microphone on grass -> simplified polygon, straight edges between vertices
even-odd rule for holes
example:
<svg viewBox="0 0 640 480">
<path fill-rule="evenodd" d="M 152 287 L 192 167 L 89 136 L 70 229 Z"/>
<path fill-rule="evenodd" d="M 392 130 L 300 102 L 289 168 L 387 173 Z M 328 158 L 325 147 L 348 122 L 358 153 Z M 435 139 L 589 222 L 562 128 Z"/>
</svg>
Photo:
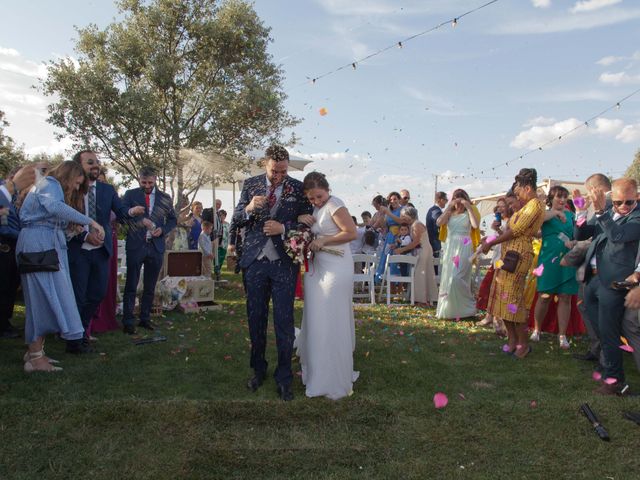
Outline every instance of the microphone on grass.
<svg viewBox="0 0 640 480">
<path fill-rule="evenodd" d="M 580 406 L 580 411 L 584 414 L 592 425 L 596 433 L 602 441 L 609 441 L 610 439 L 608 432 L 600 422 L 598 418 L 591 408 L 586 402 Z"/>
</svg>

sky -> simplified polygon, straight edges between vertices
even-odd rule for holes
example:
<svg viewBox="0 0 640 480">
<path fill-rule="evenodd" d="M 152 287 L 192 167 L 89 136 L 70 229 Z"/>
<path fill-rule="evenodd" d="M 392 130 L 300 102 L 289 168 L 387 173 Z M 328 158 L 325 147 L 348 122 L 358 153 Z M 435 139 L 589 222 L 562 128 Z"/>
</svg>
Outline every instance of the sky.
<svg viewBox="0 0 640 480">
<path fill-rule="evenodd" d="M 370 200 L 376 195 L 407 188 L 422 217 L 432 203 L 435 188 L 449 192 L 460 186 L 474 196 L 500 192 L 509 187 L 516 172 L 523 167 L 537 167 L 539 177 L 578 181 L 597 171 L 620 177 L 640 146 L 640 93 L 616 105 L 618 101 L 640 88 L 640 2 L 633 0 L 500 0 L 451 24 L 450 20 L 482 5 L 490 0 L 255 0 L 254 8 L 271 33 L 270 55 L 285 73 L 286 109 L 302 121 L 294 130 L 300 142 L 290 149 L 295 154 L 314 161 L 304 171 L 316 170 L 327 174 L 333 194 L 343 199 L 354 216 L 370 208 Z M 21 2 L 0 0 L 0 106 L 11 125 L 6 131 L 31 154 L 42 152 L 71 154 L 69 140 L 55 141 L 53 128 L 47 123 L 46 105 L 51 102 L 32 87 L 46 74 L 45 61 L 74 55 L 75 26 L 97 25 L 104 28 L 118 16 L 116 5 L 106 0 L 29 0 Z M 408 41 L 404 39 L 443 23 L 441 28 Z M 219 192 L 225 208 L 231 208 L 231 193 Z M 364 57 L 390 46 L 389 50 L 361 62 Z M 356 66 L 322 76 L 354 61 Z M 584 125 L 584 121 L 611 107 L 609 111 Z M 201 192 L 201 199 L 207 203 L 210 192 Z"/>
</svg>

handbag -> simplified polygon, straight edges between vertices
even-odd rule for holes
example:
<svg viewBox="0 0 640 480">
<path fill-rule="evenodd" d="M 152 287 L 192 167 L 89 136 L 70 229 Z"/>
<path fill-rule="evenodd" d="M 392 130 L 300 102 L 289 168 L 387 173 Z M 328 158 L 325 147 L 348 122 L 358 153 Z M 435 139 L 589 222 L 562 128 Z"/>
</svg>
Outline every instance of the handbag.
<svg viewBox="0 0 640 480">
<path fill-rule="evenodd" d="M 503 270 L 510 273 L 514 273 L 516 271 L 518 264 L 520 260 L 520 254 L 516 251 L 512 250 L 508 250 L 505 254 L 503 261 L 503 264 L 501 268 Z"/>
<path fill-rule="evenodd" d="M 20 252 L 17 257 L 18 271 L 20 274 L 24 274 L 40 272 L 53 272 L 61 270 L 58 255 L 56 249 L 51 249 L 46 251 L 36 252 Z"/>
</svg>

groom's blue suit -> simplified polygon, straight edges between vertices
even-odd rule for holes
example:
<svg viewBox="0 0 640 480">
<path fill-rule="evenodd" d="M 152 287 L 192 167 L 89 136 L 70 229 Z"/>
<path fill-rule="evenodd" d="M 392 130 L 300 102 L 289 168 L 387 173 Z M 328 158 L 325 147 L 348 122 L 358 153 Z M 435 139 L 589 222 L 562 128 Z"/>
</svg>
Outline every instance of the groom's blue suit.
<svg viewBox="0 0 640 480">
<path fill-rule="evenodd" d="M 246 214 L 245 209 L 255 196 L 268 196 L 268 182 L 265 173 L 246 180 L 233 216 L 234 225 L 245 230 L 243 248 L 240 264 L 243 270 L 247 301 L 247 311 L 251 342 L 251 354 L 250 365 L 258 376 L 264 377 L 267 369 L 267 362 L 265 358 L 267 323 L 270 299 L 273 299 L 273 314 L 278 356 L 278 365 L 274 373 L 274 377 L 278 385 L 289 387 L 292 381 L 291 360 L 295 335 L 293 310 L 295 287 L 299 265 L 293 263 L 284 250 L 283 235 L 266 236 L 263 231 L 265 221 L 271 219 L 283 224 L 286 232 L 297 226 L 297 219 L 299 215 L 312 213 L 312 208 L 303 193 L 301 182 L 287 176 L 275 192 L 276 201 L 273 207 Z"/>
</svg>

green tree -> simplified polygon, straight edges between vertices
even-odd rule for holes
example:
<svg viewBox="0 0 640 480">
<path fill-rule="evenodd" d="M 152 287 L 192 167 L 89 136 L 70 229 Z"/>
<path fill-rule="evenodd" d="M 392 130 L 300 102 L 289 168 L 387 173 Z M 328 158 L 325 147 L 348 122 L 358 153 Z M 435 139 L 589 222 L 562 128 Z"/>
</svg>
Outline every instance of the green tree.
<svg viewBox="0 0 640 480">
<path fill-rule="evenodd" d="M 89 146 L 108 156 L 119 171 L 135 179 L 141 165 L 151 164 L 158 168 L 163 186 L 171 189 L 175 200 L 211 180 L 214 171 L 199 172 L 192 186 L 185 177 L 184 149 L 214 152 L 236 158 L 248 150 L 282 139 L 282 131 L 298 123 L 284 108 L 285 95 L 281 88 L 282 72 L 267 52 L 270 29 L 264 26 L 250 4 L 241 0 L 119 0 L 118 5 L 123 19 L 101 30 L 93 24 L 79 30 L 76 45 L 77 61 L 66 59 L 51 62 L 48 77 L 42 82 L 42 91 L 57 98 L 49 107 L 49 122 L 67 132 L 78 145 Z"/>
<path fill-rule="evenodd" d="M 10 125 L 6 120 L 4 111 L 0 111 L 0 177 L 4 177 L 17 166 L 25 162 L 26 158 L 23 149 L 15 144 L 14 140 L 5 134 L 4 129 Z"/>
<path fill-rule="evenodd" d="M 640 149 L 635 153 L 634 159 L 631 164 L 628 168 L 625 173 L 625 177 L 632 178 L 636 180 L 640 185 Z"/>
</svg>

